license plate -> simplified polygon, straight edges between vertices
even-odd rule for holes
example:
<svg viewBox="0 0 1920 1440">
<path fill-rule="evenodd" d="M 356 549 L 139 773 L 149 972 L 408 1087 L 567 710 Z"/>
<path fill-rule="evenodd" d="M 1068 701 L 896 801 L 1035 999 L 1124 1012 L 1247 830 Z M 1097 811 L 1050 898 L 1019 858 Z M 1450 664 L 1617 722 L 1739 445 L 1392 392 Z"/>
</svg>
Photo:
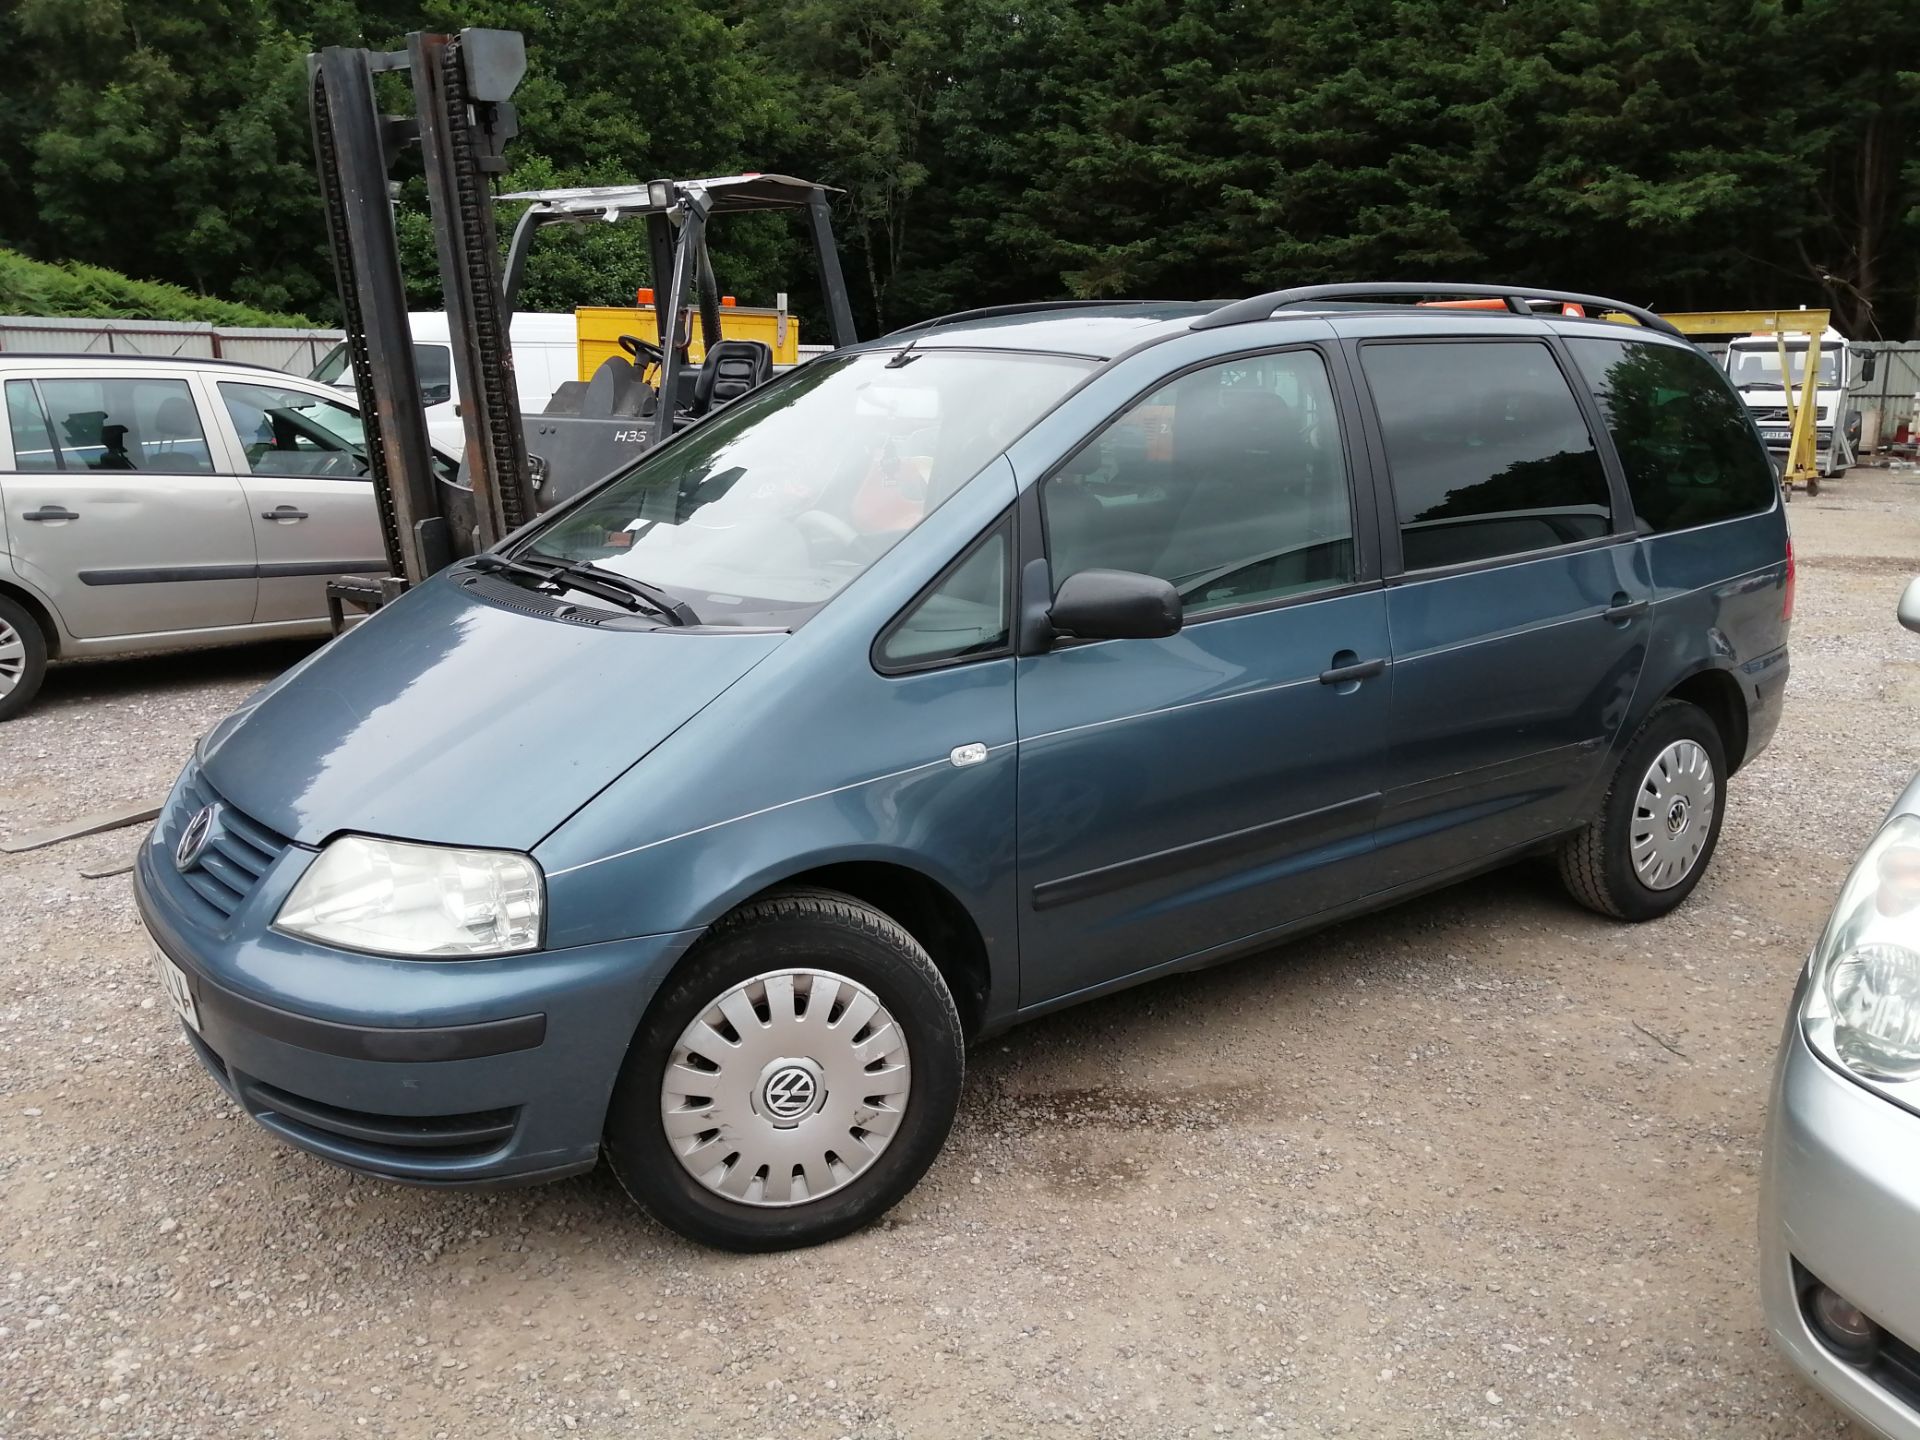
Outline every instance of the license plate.
<svg viewBox="0 0 1920 1440">
<path fill-rule="evenodd" d="M 1763 431 L 1763 439 L 1768 442 L 1786 442 L 1790 437 L 1790 432 L 1786 430 L 1778 430 L 1771 429 Z"/>
<path fill-rule="evenodd" d="M 186 973 L 155 944 L 150 941 L 154 963 L 162 986 L 179 1018 L 196 1034 L 201 1033 L 201 1025 L 192 991 Z"/>
</svg>

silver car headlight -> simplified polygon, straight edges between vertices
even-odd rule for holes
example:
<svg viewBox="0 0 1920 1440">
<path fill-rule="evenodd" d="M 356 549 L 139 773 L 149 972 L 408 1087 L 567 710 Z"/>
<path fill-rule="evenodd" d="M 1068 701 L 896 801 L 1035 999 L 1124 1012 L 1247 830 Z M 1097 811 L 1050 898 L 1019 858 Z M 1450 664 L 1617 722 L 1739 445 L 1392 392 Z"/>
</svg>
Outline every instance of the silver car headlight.
<svg viewBox="0 0 1920 1440">
<path fill-rule="evenodd" d="M 1896 816 L 1878 833 L 1856 862 L 1812 957 L 1802 1019 L 1809 1043 L 1867 1081 L 1903 1082 L 1920 1078 L 1920 816 Z"/>
<path fill-rule="evenodd" d="M 407 956 L 490 956 L 539 949 L 543 906 L 543 876 L 533 858 L 517 852 L 435 846 L 348 835 L 330 842 L 297 882 L 275 918 L 274 929 L 348 949 Z"/>
</svg>

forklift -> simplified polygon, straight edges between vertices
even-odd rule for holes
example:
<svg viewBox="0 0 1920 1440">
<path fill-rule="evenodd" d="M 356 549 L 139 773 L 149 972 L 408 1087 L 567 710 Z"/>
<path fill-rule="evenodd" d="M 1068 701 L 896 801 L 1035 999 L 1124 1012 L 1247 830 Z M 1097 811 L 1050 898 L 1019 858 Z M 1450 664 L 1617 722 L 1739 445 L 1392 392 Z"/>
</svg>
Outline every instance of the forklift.
<svg viewBox="0 0 1920 1440">
<path fill-rule="evenodd" d="M 764 343 L 727 339 L 706 239 L 711 216 L 750 210 L 786 210 L 806 217 L 835 348 L 855 341 L 850 305 L 830 222 L 829 187 L 784 176 L 752 175 L 517 194 L 525 202 L 502 272 L 491 187 L 519 125 L 511 97 L 526 72 L 525 38 L 515 31 L 471 27 L 452 35 L 417 32 L 396 52 L 330 46 L 308 57 L 309 108 L 328 234 L 389 574 L 377 581 L 346 576 L 329 582 L 326 595 L 335 632 L 344 628 L 348 605 L 369 613 L 454 561 L 492 548 L 511 533 L 772 376 L 772 357 Z M 508 328 L 533 237 L 551 224 L 644 220 L 654 292 L 663 297 L 656 336 L 621 336 L 626 355 L 607 359 L 590 380 L 566 386 L 534 424 L 535 454 L 518 403 Z M 422 406 L 394 222 L 392 170 L 402 155 L 417 145 L 423 161 L 449 328 L 466 453 L 457 478 L 435 468 Z M 404 74 L 411 82 L 412 114 L 383 114 L 376 91 L 384 74 Z M 704 355 L 696 365 L 690 353 L 696 311 Z"/>
<path fill-rule="evenodd" d="M 633 311 L 634 333 L 617 334 L 618 350 L 601 361 L 589 378 L 561 385 L 539 417 L 528 417 L 529 442 L 547 463 L 542 498 L 553 504 L 623 465 L 679 427 L 773 378 L 776 348 L 763 340 L 727 337 L 723 322 L 734 312 L 724 307 L 705 240 L 712 216 L 783 211 L 805 217 L 819 267 L 833 348 L 855 343 L 851 308 L 831 230 L 829 187 L 779 174 L 744 174 L 725 177 L 509 193 L 500 200 L 528 202 L 510 241 L 503 285 L 506 311 L 513 312 L 534 237 L 551 226 L 643 221 L 647 228 L 650 270 L 660 284 L 638 292 L 647 305 L 659 293 L 667 303 Z M 785 343 L 791 329 L 782 304 L 774 333 Z M 693 318 L 698 313 L 700 364 L 692 363 Z M 685 304 L 690 281 L 696 304 Z M 676 343 L 664 346 L 658 337 L 670 335 Z M 617 313 L 595 310 L 596 319 Z"/>
</svg>

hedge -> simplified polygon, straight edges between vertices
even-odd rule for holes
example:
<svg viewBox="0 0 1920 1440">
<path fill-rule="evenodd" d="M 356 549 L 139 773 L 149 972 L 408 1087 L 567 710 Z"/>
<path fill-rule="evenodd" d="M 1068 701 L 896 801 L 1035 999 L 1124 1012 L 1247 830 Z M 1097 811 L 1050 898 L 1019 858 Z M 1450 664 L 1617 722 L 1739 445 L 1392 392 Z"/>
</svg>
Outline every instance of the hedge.
<svg viewBox="0 0 1920 1440">
<path fill-rule="evenodd" d="M 47 263 L 0 247 L 0 314 L 41 317 L 105 318 L 206 322 L 237 327 L 308 327 L 315 323 L 303 316 L 274 313 L 231 302 L 200 296 L 173 284 L 134 279 L 111 270 L 78 262 Z"/>
</svg>

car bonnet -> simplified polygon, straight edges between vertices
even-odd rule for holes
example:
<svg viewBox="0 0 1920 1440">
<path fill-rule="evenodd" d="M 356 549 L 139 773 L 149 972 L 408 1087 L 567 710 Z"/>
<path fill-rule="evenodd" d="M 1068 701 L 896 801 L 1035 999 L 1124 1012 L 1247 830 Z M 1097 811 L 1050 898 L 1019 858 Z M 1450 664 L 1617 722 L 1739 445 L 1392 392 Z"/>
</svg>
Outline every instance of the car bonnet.
<svg viewBox="0 0 1920 1440">
<path fill-rule="evenodd" d="M 262 824 L 310 847 L 344 831 L 426 842 L 527 850 L 761 661 L 786 638 L 783 634 L 607 630 L 518 612 L 481 600 L 445 575 L 417 589 L 322 649 L 211 734 L 201 749 L 206 778 L 225 800 Z"/>
</svg>

